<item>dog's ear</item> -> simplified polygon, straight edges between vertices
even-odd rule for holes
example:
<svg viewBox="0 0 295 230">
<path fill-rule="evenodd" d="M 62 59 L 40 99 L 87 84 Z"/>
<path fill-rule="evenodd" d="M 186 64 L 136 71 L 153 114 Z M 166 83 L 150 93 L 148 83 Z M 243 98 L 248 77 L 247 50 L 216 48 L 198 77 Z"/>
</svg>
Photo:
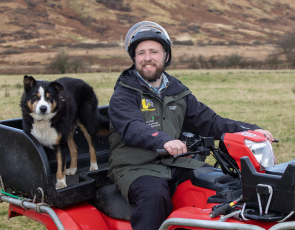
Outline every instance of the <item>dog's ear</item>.
<svg viewBox="0 0 295 230">
<path fill-rule="evenodd" d="M 63 90 L 66 92 L 66 86 L 58 82 L 54 81 L 49 84 L 52 85 L 59 93 L 62 89 Z"/>
<path fill-rule="evenodd" d="M 29 76 L 25 75 L 23 81 L 24 85 L 24 89 L 27 90 L 29 90 L 35 83 L 36 85 L 36 80 L 31 76 Z"/>
</svg>

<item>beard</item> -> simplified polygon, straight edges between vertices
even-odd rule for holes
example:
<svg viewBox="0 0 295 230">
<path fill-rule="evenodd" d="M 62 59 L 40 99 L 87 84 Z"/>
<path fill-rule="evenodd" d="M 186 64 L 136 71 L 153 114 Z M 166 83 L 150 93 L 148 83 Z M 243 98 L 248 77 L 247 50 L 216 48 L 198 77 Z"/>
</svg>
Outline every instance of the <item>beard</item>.
<svg viewBox="0 0 295 230">
<path fill-rule="evenodd" d="M 163 60 L 161 63 L 157 64 L 152 61 L 146 62 L 145 62 L 141 65 L 135 63 L 135 67 L 137 71 L 143 79 L 147 81 L 148 82 L 154 82 L 161 77 L 162 74 L 164 70 L 165 63 L 165 59 L 163 59 Z M 147 64 L 153 65 L 157 68 L 154 70 L 144 70 L 143 67 L 145 65 L 149 65 Z"/>
</svg>

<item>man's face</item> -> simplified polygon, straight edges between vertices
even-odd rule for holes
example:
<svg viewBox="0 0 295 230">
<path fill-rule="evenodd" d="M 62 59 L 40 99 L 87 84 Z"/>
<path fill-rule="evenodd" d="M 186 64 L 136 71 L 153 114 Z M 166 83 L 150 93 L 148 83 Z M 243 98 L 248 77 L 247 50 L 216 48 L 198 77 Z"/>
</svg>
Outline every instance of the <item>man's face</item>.
<svg viewBox="0 0 295 230">
<path fill-rule="evenodd" d="M 134 56 L 135 63 L 135 67 L 141 77 L 147 81 L 154 81 L 162 74 L 166 62 L 165 61 L 166 54 L 161 44 L 158 42 L 151 40 L 145 40 L 147 41 L 140 42 L 136 48 L 135 51 L 135 58 Z"/>
</svg>

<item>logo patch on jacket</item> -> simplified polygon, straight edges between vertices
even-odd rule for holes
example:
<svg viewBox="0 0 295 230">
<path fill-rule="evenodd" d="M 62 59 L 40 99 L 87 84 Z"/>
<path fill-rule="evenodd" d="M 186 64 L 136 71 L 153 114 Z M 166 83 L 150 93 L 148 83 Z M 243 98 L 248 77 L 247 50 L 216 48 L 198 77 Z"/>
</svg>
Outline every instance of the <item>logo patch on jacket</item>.
<svg viewBox="0 0 295 230">
<path fill-rule="evenodd" d="M 151 99 L 142 99 L 142 104 L 143 108 L 140 110 L 145 111 L 154 111 L 155 109 L 153 103 Z"/>
<path fill-rule="evenodd" d="M 152 119 L 146 121 L 146 125 L 147 124 L 151 127 L 153 128 L 161 126 L 160 125 L 160 123 L 156 121 L 155 122 L 155 118 L 153 115 Z M 158 134 L 159 133 L 155 134 L 155 133 L 151 135 L 153 136 L 157 136 Z"/>
<path fill-rule="evenodd" d="M 176 110 L 177 106 L 169 106 L 169 109 L 172 110 Z"/>
</svg>

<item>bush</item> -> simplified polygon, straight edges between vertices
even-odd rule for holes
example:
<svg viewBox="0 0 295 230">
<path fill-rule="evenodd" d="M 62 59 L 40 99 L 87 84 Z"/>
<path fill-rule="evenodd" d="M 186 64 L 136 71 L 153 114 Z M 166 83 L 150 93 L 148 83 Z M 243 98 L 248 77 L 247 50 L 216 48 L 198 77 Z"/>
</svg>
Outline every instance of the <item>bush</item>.
<svg viewBox="0 0 295 230">
<path fill-rule="evenodd" d="M 195 33 L 200 33 L 199 29 L 202 27 L 199 25 L 191 25 L 189 26 L 188 27 L 189 30 L 194 32 Z"/>
<path fill-rule="evenodd" d="M 281 53 L 286 55 L 290 52 L 292 52 L 295 48 L 294 43 L 295 45 L 295 31 L 292 32 L 287 34 L 277 41 L 277 50 Z"/>
<path fill-rule="evenodd" d="M 70 56 L 63 50 L 57 54 L 52 62 L 48 65 L 47 69 L 48 69 L 54 74 L 56 70 L 60 72 L 62 74 L 66 73 L 67 70 L 70 69 L 70 62 L 69 64 Z"/>
<path fill-rule="evenodd" d="M 174 41 L 173 44 L 178 45 L 183 45 L 190 46 L 194 45 L 192 41 L 193 40 L 187 40 L 185 41 Z"/>
<path fill-rule="evenodd" d="M 86 65 L 84 61 L 81 57 L 74 57 L 70 59 L 69 64 L 71 69 L 74 73 L 78 73 L 78 70 L 84 68 L 85 68 Z"/>
<path fill-rule="evenodd" d="M 229 45 L 240 45 L 240 43 L 234 40 L 230 40 L 228 44 Z"/>
<path fill-rule="evenodd" d="M 126 12 L 130 12 L 132 11 L 130 5 L 128 3 L 125 5 L 123 5 L 123 0 L 96 0 L 97 3 L 101 3 L 102 4 L 106 7 L 110 9 L 115 10 Z"/>
<path fill-rule="evenodd" d="M 62 47 L 70 46 L 70 44 L 58 43 L 57 43 L 52 46 L 50 47 L 53 49 L 57 48 Z"/>
<path fill-rule="evenodd" d="M 286 56 L 288 63 L 293 67 L 291 68 L 295 68 L 295 50 L 294 50 L 290 52 L 286 55 Z"/>
<path fill-rule="evenodd" d="M 208 61 L 211 65 L 212 70 L 213 69 L 217 66 L 218 62 L 215 58 L 215 56 L 211 56 Z"/>
<path fill-rule="evenodd" d="M 190 57 L 188 60 L 187 58 L 188 68 L 193 69 L 199 69 L 199 67 L 197 57 L 194 56 Z"/>
<path fill-rule="evenodd" d="M 203 47 L 207 45 L 203 42 L 201 41 L 197 43 L 197 46 L 202 46 Z"/>
<path fill-rule="evenodd" d="M 201 68 L 208 69 L 209 67 L 208 68 L 208 63 L 206 59 L 200 54 L 199 54 L 198 58 L 197 58 Z"/>
<path fill-rule="evenodd" d="M 4 51 L 1 53 L 3 54 L 9 55 L 14 54 L 18 54 L 22 53 L 18 50 L 12 49 L 8 49 Z"/>
<path fill-rule="evenodd" d="M 101 36 L 105 34 L 105 31 L 106 33 L 109 29 L 109 26 L 107 25 L 100 25 L 96 27 L 96 32 L 100 34 Z"/>
<path fill-rule="evenodd" d="M 225 44 L 225 42 L 223 41 L 218 41 L 211 43 L 211 45 L 220 46 L 224 46 Z"/>
<path fill-rule="evenodd" d="M 120 46 L 116 43 L 80 43 L 78 44 L 74 44 L 69 46 L 69 48 L 81 48 L 85 49 L 102 48 L 111 47 L 115 47 Z"/>
<path fill-rule="evenodd" d="M 270 53 L 272 54 L 268 54 L 265 60 L 265 63 L 269 65 L 271 69 L 277 69 L 279 64 L 279 59 L 278 57 L 279 55 L 275 53 Z"/>
<path fill-rule="evenodd" d="M 256 39 L 253 43 L 253 45 L 261 45 L 263 43 L 261 41 L 257 40 Z"/>
<path fill-rule="evenodd" d="M 243 59 L 244 57 L 236 53 L 232 53 L 231 55 L 227 56 L 226 55 L 225 61 L 225 65 L 227 68 L 231 68 L 232 67 L 237 68 L 240 63 Z"/>
</svg>

